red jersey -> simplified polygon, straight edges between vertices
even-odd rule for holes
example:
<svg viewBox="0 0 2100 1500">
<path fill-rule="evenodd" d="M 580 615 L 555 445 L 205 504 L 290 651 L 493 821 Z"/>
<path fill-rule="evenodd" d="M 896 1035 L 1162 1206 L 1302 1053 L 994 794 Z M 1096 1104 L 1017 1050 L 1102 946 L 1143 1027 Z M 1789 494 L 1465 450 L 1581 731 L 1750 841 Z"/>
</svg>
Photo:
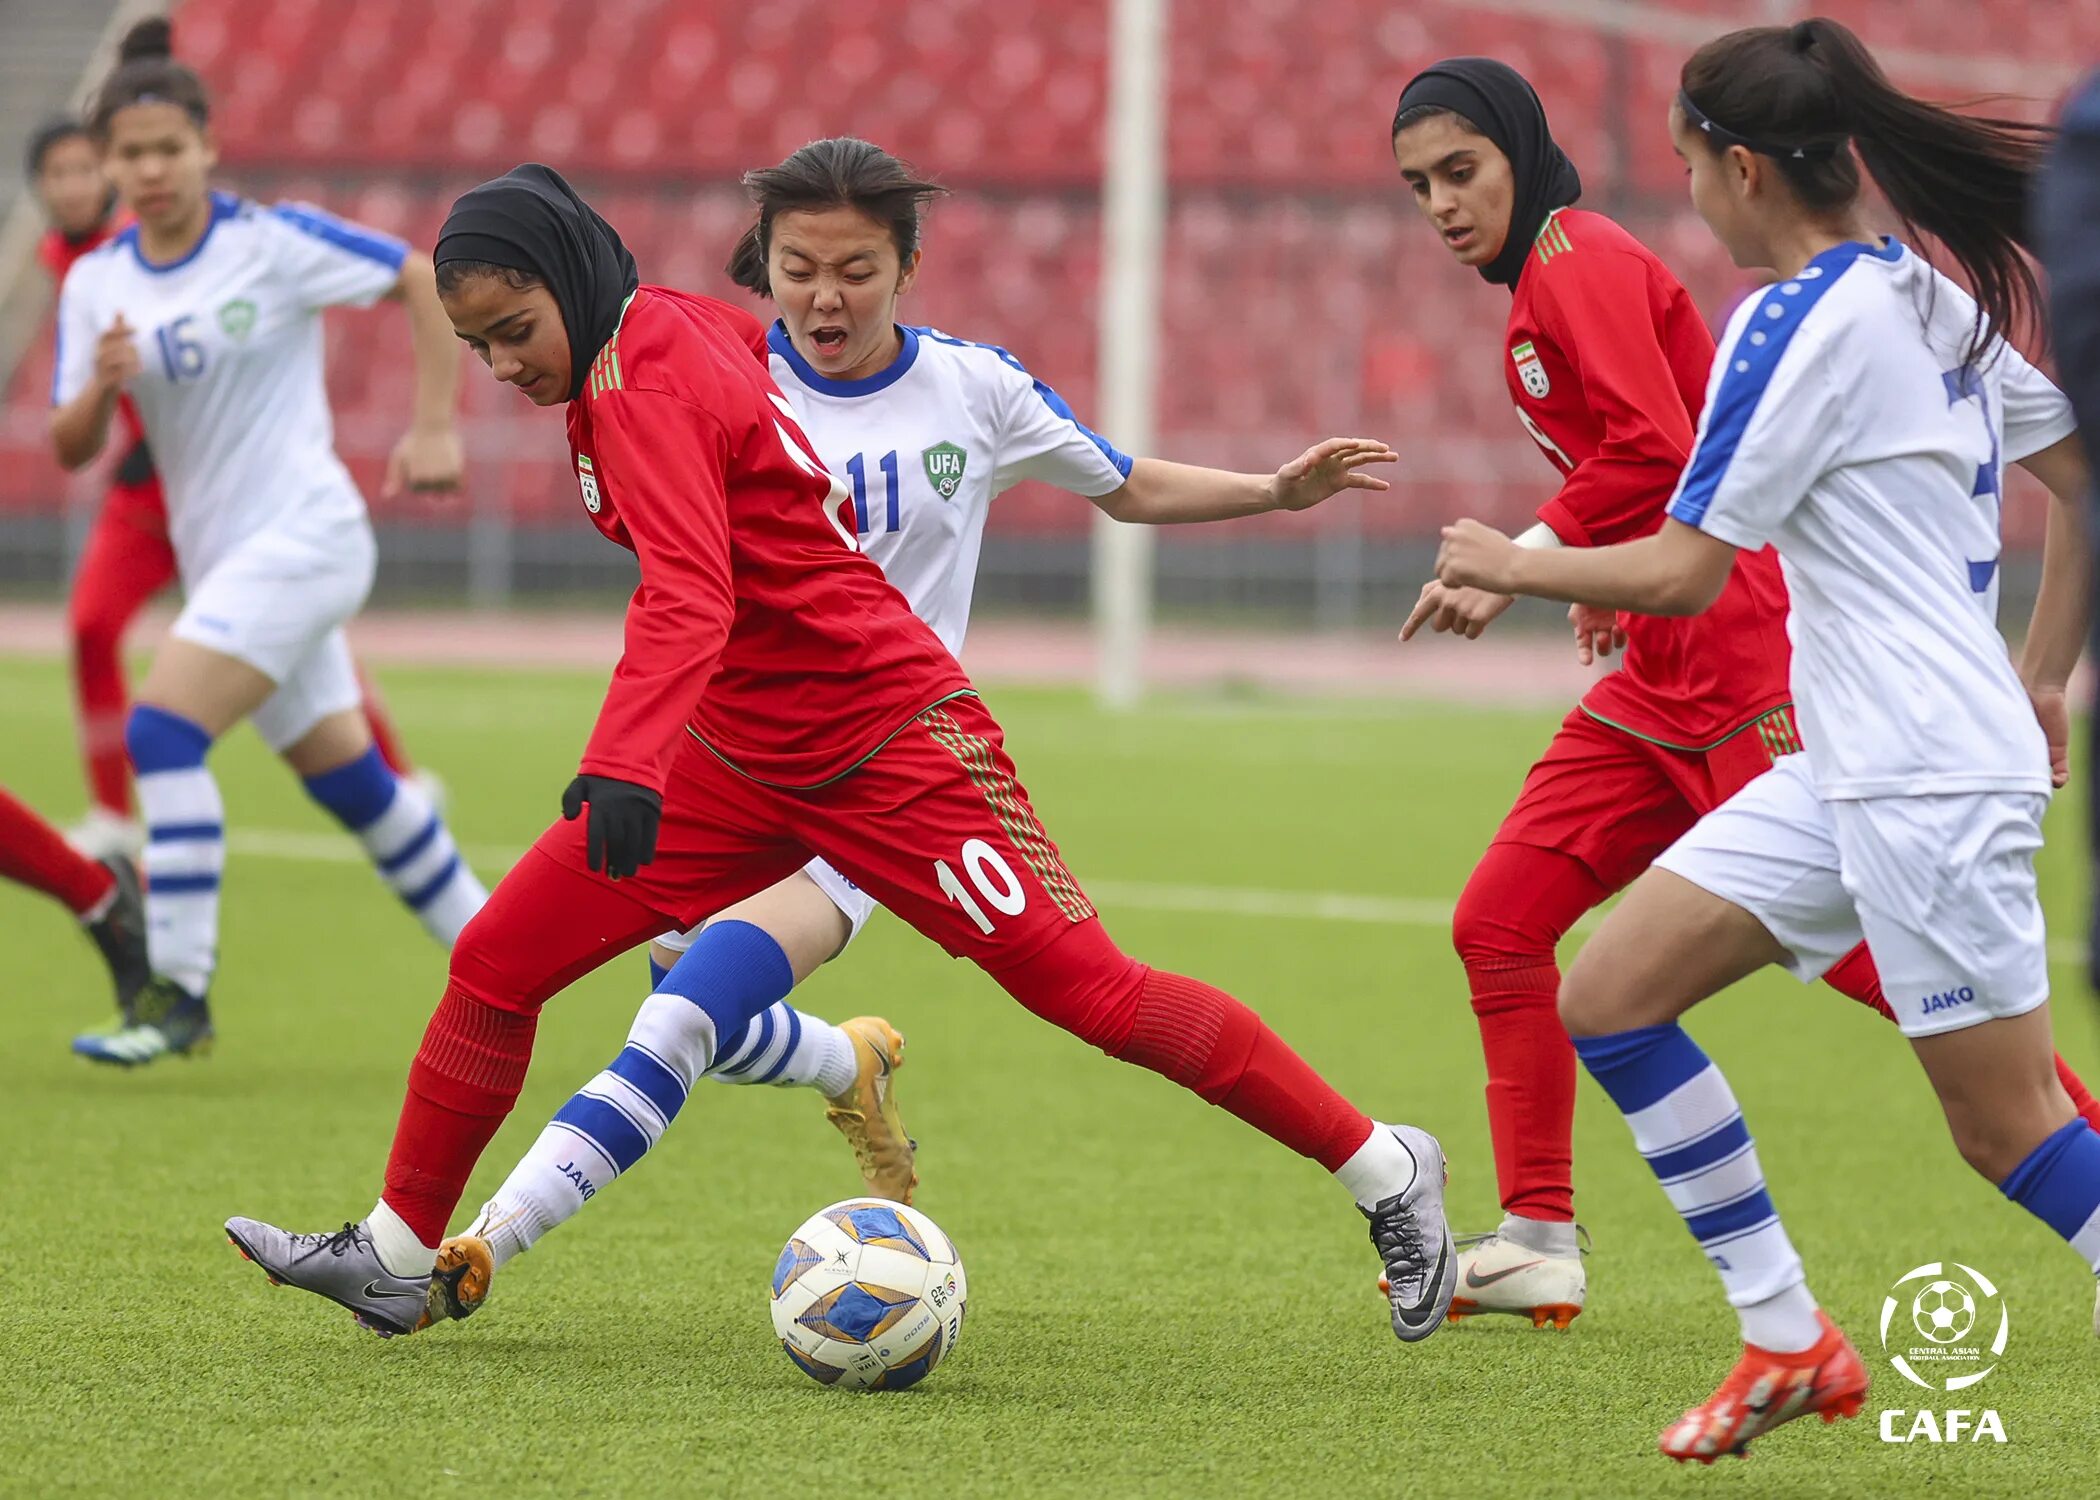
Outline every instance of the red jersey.
<svg viewBox="0 0 2100 1500">
<path fill-rule="evenodd" d="M 824 469 L 767 371 L 763 325 L 750 315 L 717 300 L 646 286 L 630 299 L 618 330 L 593 363 L 585 391 L 568 409 L 568 433 L 586 511 L 601 533 L 638 554 L 642 577 L 627 612 L 624 648 L 580 769 L 662 790 L 678 735 L 687 730 L 742 774 L 775 785 L 806 788 L 845 774 L 925 708 L 971 689 L 963 670 L 854 540 L 850 496 Z"/>
<path fill-rule="evenodd" d="M 120 233 L 130 222 L 124 215 L 110 214 L 91 232 L 78 238 L 68 237 L 55 227 L 47 231 L 38 245 L 38 258 L 57 285 L 62 285 L 73 264 Z M 116 413 L 120 451 L 124 456 L 120 463 L 119 483 L 137 486 L 150 482 L 153 476 L 145 444 L 144 426 L 129 395 L 120 396 Z"/>
<path fill-rule="evenodd" d="M 1564 208 L 1548 218 L 1519 277 L 1508 322 L 1506 378 L 1519 418 L 1566 480 L 1536 514 L 1568 546 L 1611 545 L 1657 532 L 1691 450 L 1715 346 L 1688 293 L 1656 256 L 1615 222 L 1596 213 Z M 1583 699 L 1582 709 L 1605 723 L 1678 748 L 1703 749 L 1789 700 L 1788 601 L 1777 558 L 1770 549 L 1738 554 L 1729 582 L 1712 608 L 1688 619 L 1622 614 L 1629 644 L 1621 667 L 1598 682 Z"/>
</svg>

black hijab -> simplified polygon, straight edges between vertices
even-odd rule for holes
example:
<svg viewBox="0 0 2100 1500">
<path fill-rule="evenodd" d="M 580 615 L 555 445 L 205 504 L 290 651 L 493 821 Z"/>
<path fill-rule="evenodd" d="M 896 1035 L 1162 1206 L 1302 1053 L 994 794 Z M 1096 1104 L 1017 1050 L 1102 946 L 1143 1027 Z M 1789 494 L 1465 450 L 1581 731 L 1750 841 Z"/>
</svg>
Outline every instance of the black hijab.
<svg viewBox="0 0 2100 1500">
<path fill-rule="evenodd" d="M 450 261 L 484 262 L 533 274 L 547 285 L 564 321 L 571 349 L 571 381 L 567 400 L 581 396 L 592 361 L 616 332 L 625 303 L 640 283 L 636 262 L 613 229 L 552 168 L 530 162 L 468 191 L 455 202 L 439 234 L 433 258 L 438 267 Z"/>
<path fill-rule="evenodd" d="M 1417 106 L 1434 105 L 1453 111 L 1467 118 L 1511 160 L 1514 179 L 1514 198 L 1508 235 L 1496 259 L 1479 269 L 1484 279 L 1514 289 L 1538 233 L 1553 210 L 1576 202 L 1581 193 L 1581 182 L 1575 166 L 1553 138 L 1540 99 L 1526 79 L 1508 65 L 1488 58 L 1464 57 L 1439 61 L 1408 82 L 1399 100 L 1394 121 Z"/>
</svg>

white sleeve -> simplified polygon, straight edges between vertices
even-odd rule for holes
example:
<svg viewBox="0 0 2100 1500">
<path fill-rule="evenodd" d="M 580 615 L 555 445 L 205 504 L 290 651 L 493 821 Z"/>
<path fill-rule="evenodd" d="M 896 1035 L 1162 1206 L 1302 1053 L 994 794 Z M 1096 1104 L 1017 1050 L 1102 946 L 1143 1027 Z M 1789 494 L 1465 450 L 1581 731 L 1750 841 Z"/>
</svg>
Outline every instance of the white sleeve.
<svg viewBox="0 0 2100 1500">
<path fill-rule="evenodd" d="M 1796 336 L 1829 280 L 1789 295 L 1774 286 L 1738 312 L 1718 350 L 1695 443 L 1668 509 L 1669 516 L 1746 551 L 1763 547 L 1821 474 L 1832 467 L 1841 446 L 1840 404 L 1830 399 L 1832 346 L 1815 334 Z"/>
<path fill-rule="evenodd" d="M 268 211 L 274 233 L 276 263 L 295 297 L 311 310 L 340 305 L 369 307 L 395 286 L 409 247 L 396 237 L 347 221 L 307 203 L 280 203 Z"/>
<path fill-rule="evenodd" d="M 1000 431 L 992 491 L 998 494 L 1023 479 L 1036 479 L 1082 497 L 1097 498 L 1118 489 L 1127 480 L 1134 462 L 1103 437 L 1086 427 L 1053 389 L 1034 378 L 1010 355 L 997 351 L 1007 367 L 1000 395 Z"/>
<path fill-rule="evenodd" d="M 2003 412 L 2003 462 L 2014 463 L 2053 445 L 2076 430 L 2075 417 L 2067 396 L 2009 344 L 2003 344 L 1998 354 Z"/>
<path fill-rule="evenodd" d="M 68 275 L 62 287 L 57 310 L 52 397 L 52 406 L 59 407 L 74 399 L 89 385 L 93 377 L 96 347 L 103 329 L 96 326 L 91 295 L 75 267 Z"/>
</svg>

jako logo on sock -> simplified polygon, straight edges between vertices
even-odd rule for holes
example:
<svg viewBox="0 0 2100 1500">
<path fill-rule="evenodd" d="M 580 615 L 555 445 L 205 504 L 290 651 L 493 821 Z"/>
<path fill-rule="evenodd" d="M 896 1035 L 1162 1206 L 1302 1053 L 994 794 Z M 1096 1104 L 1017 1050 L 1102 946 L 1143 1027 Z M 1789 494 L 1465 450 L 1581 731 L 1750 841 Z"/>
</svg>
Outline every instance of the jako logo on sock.
<svg viewBox="0 0 2100 1500">
<path fill-rule="evenodd" d="M 1929 1391 L 1953 1393 L 1974 1386 L 1991 1374 L 2004 1354 L 2009 1336 L 2009 1309 L 1995 1285 L 1981 1271 L 1962 1263 L 1928 1262 L 1900 1277 L 1884 1300 L 1879 1326 L 1882 1347 L 1893 1368 L 1911 1383 Z M 1995 1410 L 1902 1411 L 1888 1408 L 1880 1414 L 1880 1437 L 1886 1442 L 1985 1440 L 2007 1442 L 2003 1421 Z"/>
</svg>

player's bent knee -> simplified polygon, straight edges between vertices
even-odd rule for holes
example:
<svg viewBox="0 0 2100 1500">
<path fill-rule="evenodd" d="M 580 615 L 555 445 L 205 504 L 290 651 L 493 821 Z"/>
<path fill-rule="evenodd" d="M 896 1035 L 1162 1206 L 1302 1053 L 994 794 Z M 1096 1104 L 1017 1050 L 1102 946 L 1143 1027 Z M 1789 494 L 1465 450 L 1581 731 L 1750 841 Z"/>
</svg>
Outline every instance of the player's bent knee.
<svg viewBox="0 0 2100 1500">
<path fill-rule="evenodd" d="M 1586 963 L 1579 954 L 1562 979 L 1557 1000 L 1558 1012 L 1563 1026 L 1570 1036 L 1590 1036 L 1607 1034 L 1639 1023 L 1615 1021 L 1611 987 L 1595 963 Z"/>
<path fill-rule="evenodd" d="M 1122 952 L 1095 918 L 1073 926 L 1046 947 L 1013 966 L 987 970 L 1004 989 L 1031 1012 L 1115 1057 L 1128 1041 L 1147 972 L 1146 966 Z"/>
</svg>

